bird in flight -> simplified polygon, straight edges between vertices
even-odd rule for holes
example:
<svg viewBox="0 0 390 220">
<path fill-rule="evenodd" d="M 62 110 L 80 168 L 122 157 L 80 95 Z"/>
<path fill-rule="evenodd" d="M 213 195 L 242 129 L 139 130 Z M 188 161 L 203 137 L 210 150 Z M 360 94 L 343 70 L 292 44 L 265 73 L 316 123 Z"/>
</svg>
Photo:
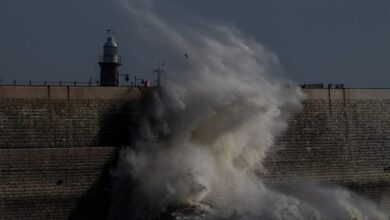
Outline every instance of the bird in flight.
<svg viewBox="0 0 390 220">
<path fill-rule="evenodd" d="M 187 60 L 189 57 L 187 53 L 184 54 L 184 55 Z"/>
</svg>

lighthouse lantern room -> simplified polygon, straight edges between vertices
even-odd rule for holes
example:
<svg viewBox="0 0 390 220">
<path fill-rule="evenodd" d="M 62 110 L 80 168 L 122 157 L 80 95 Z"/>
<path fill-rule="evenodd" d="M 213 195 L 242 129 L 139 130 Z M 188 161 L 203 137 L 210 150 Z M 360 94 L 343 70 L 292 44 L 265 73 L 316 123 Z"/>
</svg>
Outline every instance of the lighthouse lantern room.
<svg viewBox="0 0 390 220">
<path fill-rule="evenodd" d="M 119 68 L 121 65 L 121 58 L 118 54 L 118 46 L 114 39 L 114 34 L 111 30 L 107 30 L 107 40 L 104 45 L 103 48 L 103 54 L 104 55 L 100 56 L 99 63 L 101 72 L 100 73 L 100 85 L 103 86 L 119 86 Z"/>
</svg>

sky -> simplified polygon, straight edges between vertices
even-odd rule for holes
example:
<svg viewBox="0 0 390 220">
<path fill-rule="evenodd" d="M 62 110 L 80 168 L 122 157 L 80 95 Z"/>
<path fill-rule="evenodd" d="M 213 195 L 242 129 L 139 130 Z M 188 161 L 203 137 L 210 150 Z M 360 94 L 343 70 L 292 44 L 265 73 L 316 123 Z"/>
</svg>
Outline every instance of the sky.
<svg viewBox="0 0 390 220">
<path fill-rule="evenodd" d="M 287 76 L 298 83 L 342 83 L 349 87 L 390 87 L 390 64 L 388 60 L 390 48 L 390 1 L 385 0 L 241 0 L 156 0 L 156 8 L 161 16 L 174 17 L 178 15 L 182 16 L 188 14 L 189 19 L 198 16 L 205 20 L 213 20 L 225 23 L 239 29 L 245 35 L 259 42 L 277 55 Z M 153 78 L 152 70 L 157 66 L 159 60 L 170 58 L 159 57 L 157 47 L 155 61 L 145 62 L 142 58 L 142 45 L 137 45 L 132 21 L 120 2 L 126 0 L 39 0 L 35 1 L 15 0 L 0 0 L 0 78 L 2 82 L 23 81 L 86 81 L 99 78 L 98 58 L 106 38 L 106 29 L 114 29 L 123 63 L 121 73 L 139 77 Z"/>
</svg>

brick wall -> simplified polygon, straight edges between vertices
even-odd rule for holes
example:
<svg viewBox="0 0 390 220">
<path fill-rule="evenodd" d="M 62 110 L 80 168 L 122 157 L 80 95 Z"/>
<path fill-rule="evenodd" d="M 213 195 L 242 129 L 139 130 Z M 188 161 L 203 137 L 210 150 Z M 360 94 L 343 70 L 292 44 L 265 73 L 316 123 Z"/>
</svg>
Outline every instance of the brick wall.
<svg viewBox="0 0 390 220">
<path fill-rule="evenodd" d="M 109 206 L 108 192 L 109 184 L 109 173 L 119 146 L 127 146 L 131 141 L 131 125 L 142 110 L 142 106 L 147 100 L 148 89 L 128 88 L 91 88 L 69 87 L 0 87 L 0 219 L 30 218 L 35 219 L 103 219 Z"/>
<path fill-rule="evenodd" d="M 104 219 L 108 206 L 109 173 L 119 147 L 127 145 L 131 142 L 131 127 L 135 122 L 149 96 L 149 90 L 132 88 L 23 87 L 0 87 L 0 219 L 30 218 L 41 219 Z M 277 144 L 269 154 L 266 161 L 267 173 L 263 174 L 267 183 L 282 187 L 306 181 L 322 181 L 340 184 L 380 201 L 390 203 L 382 197 L 390 193 L 390 90 L 350 89 L 305 89 L 306 99 L 303 105 L 303 110 L 290 119 L 288 130 L 278 139 Z"/>
<path fill-rule="evenodd" d="M 335 183 L 349 188 L 375 200 L 389 207 L 390 187 L 390 90 L 375 90 L 369 89 L 365 90 L 351 89 L 346 90 L 340 89 L 320 89 L 316 90 L 304 90 L 308 96 L 303 105 L 303 110 L 290 120 L 287 132 L 278 139 L 277 145 L 267 158 L 266 164 L 268 172 L 265 176 L 268 183 L 284 186 L 310 181 L 319 181 L 329 183 Z"/>
<path fill-rule="evenodd" d="M 108 206 L 107 189 L 104 183 L 104 175 L 107 175 L 109 171 L 109 162 L 113 160 L 115 153 L 115 147 L 93 147 L 89 148 L 41 148 L 19 149 L 8 149 L 0 150 L 0 167 L 1 165 L 0 184 L 1 200 L 0 207 L 1 219 L 23 219 L 27 218 L 31 219 L 65 219 L 71 215 L 77 216 L 77 207 L 81 206 L 86 197 L 92 197 L 84 203 L 90 203 L 90 214 L 94 215 L 104 211 Z M 100 207 L 104 209 L 96 209 Z"/>
<path fill-rule="evenodd" d="M 139 89 L 110 88 L 116 90 L 121 89 L 120 92 L 110 92 L 109 88 L 101 88 L 101 91 L 96 88 L 74 88 L 59 87 L 55 88 L 37 87 L 0 87 L 0 149 L 28 148 L 35 147 L 66 147 L 105 146 L 108 144 L 113 145 L 112 141 L 116 141 L 115 145 L 122 145 L 126 143 L 126 136 L 130 136 L 128 130 L 129 120 L 135 119 L 140 107 L 142 94 Z M 4 95 L 5 91 L 9 94 Z M 35 93 L 35 97 L 31 95 Z"/>
</svg>

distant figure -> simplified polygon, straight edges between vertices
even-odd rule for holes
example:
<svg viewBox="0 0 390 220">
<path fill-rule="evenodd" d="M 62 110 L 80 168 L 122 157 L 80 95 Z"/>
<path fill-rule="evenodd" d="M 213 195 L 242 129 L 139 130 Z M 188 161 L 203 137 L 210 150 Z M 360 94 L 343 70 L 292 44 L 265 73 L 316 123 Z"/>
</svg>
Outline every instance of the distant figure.
<svg viewBox="0 0 390 220">
<path fill-rule="evenodd" d="M 187 60 L 189 57 L 187 53 L 184 54 L 184 55 Z"/>
</svg>

